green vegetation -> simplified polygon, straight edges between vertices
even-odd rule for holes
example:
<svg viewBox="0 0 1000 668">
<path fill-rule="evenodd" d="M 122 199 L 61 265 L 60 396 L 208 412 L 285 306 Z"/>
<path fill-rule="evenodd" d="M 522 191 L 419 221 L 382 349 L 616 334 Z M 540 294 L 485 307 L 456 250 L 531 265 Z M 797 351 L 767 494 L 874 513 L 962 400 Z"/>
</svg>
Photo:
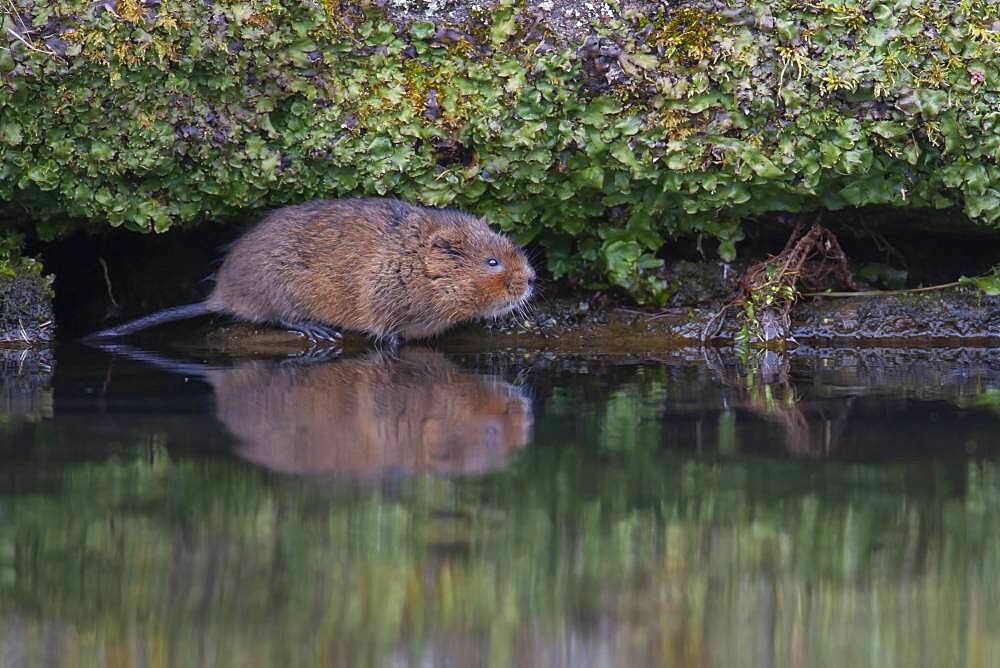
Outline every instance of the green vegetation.
<svg viewBox="0 0 1000 668">
<path fill-rule="evenodd" d="M 33 464 L 11 462 L 7 469 L 21 481 L 18 493 L 0 495 L 0 614 L 19 623 L 0 628 L 0 642 L 16 643 L 32 663 L 54 654 L 66 665 L 134 664 L 185 665 L 209 658 L 212 665 L 382 665 L 401 655 L 416 665 L 446 656 L 463 665 L 541 665 L 547 652 L 583 638 L 606 641 L 621 665 L 736 665 L 752 651 L 768 652 L 774 665 L 976 665 L 1000 651 L 995 629 L 1000 620 L 1000 466 L 990 461 L 915 460 L 869 465 L 739 456 L 747 422 L 733 412 L 663 416 L 663 406 L 699 406 L 708 387 L 691 369 L 646 368 L 587 377 L 552 392 L 536 440 L 507 473 L 476 479 L 407 478 L 387 486 L 351 486 L 331 480 L 271 475 L 235 460 L 180 457 L 186 438 L 170 438 L 158 416 L 109 447 L 113 455 L 70 465 L 61 460 L 90 445 L 71 416 L 37 427 Z M 677 442 L 681 427 L 705 449 L 700 457 L 663 447 Z M 768 414 L 780 414 L 795 402 L 768 399 Z M 761 402 L 769 386 L 753 382 Z M 617 389 L 607 392 L 607 378 L 618 377 Z"/>
<path fill-rule="evenodd" d="M 986 0 L 738 0 L 699 2 L 620 17 L 583 45 L 546 42 L 552 31 L 530 29 L 530 13 L 508 2 L 449 31 L 426 21 L 402 25 L 368 4 L 343 0 L 162 3 L 4 0 L 9 48 L 0 52 L 0 200 L 27 206 L 42 237 L 58 235 L 76 220 L 160 233 L 175 225 L 249 215 L 260 208 L 321 197 L 374 193 L 476 211 L 524 242 L 535 241 L 545 249 L 549 271 L 588 283 L 619 285 L 644 302 L 661 302 L 670 290 L 656 275 L 658 251 L 676 235 L 715 238 L 723 258 L 733 258 L 743 220 L 761 213 L 878 204 L 959 209 L 985 226 L 1000 223 L 1000 72 L 998 60 L 1000 5 Z"/>
<path fill-rule="evenodd" d="M 25 275 L 35 278 L 43 279 L 43 268 L 41 263 L 36 259 L 22 255 L 22 240 L 21 236 L 8 230 L 0 230 L 0 283 L 7 279 L 11 279 L 18 275 Z M 51 287 L 51 281 L 46 279 L 46 287 Z"/>
<path fill-rule="evenodd" d="M 996 265 L 988 273 L 981 276 L 971 277 L 961 277 L 958 282 L 960 284 L 973 286 L 982 292 L 983 294 L 991 296 L 1000 295 L 1000 265 Z"/>
</svg>

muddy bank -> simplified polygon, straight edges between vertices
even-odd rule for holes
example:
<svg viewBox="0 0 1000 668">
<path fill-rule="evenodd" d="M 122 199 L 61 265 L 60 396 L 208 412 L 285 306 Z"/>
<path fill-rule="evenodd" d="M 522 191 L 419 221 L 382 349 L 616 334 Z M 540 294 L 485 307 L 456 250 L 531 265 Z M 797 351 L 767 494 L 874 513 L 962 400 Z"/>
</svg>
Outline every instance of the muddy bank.
<svg viewBox="0 0 1000 668">
<path fill-rule="evenodd" d="M 460 351 L 511 349 L 545 350 L 555 353 L 644 353 L 700 346 L 705 326 L 724 304 L 717 293 L 709 304 L 648 309 L 620 306 L 599 295 L 538 301 L 528 314 L 486 323 L 475 323 L 459 327 L 427 343 L 436 348 Z M 954 288 L 937 292 L 841 298 L 805 298 L 792 311 L 790 345 L 825 342 L 851 346 L 1000 346 L 1000 297 L 987 296 L 971 288 Z M 310 351 L 310 342 L 298 333 L 215 318 L 180 323 L 125 339 L 122 343 L 163 342 L 186 350 L 209 350 L 222 355 L 282 356 Z M 738 312 L 727 319 L 720 333 L 710 342 L 713 347 L 733 345 L 740 323 Z M 378 346 L 364 337 L 347 333 L 341 347 L 345 355 Z M 49 341 L 52 329 L 37 317 L 30 321 L 35 341 Z M 25 320 L 3 320 L 14 343 L 23 343 L 21 327 Z"/>
<path fill-rule="evenodd" d="M 19 271 L 12 277 L 7 278 L 0 276 L 0 346 L 9 347 L 21 347 L 47 344 L 52 341 L 55 331 L 51 289 L 50 285 L 42 276 L 26 271 Z"/>
<path fill-rule="evenodd" d="M 700 347 L 702 330 L 723 303 L 717 300 L 708 305 L 645 309 L 608 304 L 600 297 L 589 296 L 576 299 L 553 299 L 537 303 L 529 315 L 512 317 L 493 323 L 476 323 L 457 328 L 427 343 L 445 352 L 468 352 L 510 350 L 539 351 L 556 354 L 645 354 Z M 939 292 L 848 298 L 806 298 L 793 309 L 790 347 L 827 344 L 848 347 L 1000 347 L 1000 297 L 988 297 L 970 288 L 956 288 Z M 191 351 L 207 349 L 217 354 L 278 356 L 309 352 L 309 342 L 297 333 L 219 320 L 194 326 L 173 328 L 172 345 Z M 711 347 L 732 346 L 740 322 L 736 316 L 729 318 L 719 335 L 711 343 Z M 354 354 L 377 345 L 363 337 L 347 334 L 338 354 Z M 162 338 L 153 334 L 148 340 Z"/>
<path fill-rule="evenodd" d="M 848 298 L 816 298 L 798 305 L 793 320 L 794 334 L 797 338 L 815 340 L 840 340 L 844 339 L 874 341 L 896 340 L 965 341 L 1000 339 L 1000 297 L 985 295 L 971 288 L 957 288 L 930 293 Z"/>
<path fill-rule="evenodd" d="M 954 346 L 969 345 L 1000 345 L 1000 296 L 987 296 L 972 288 L 954 288 L 935 292 L 840 298 L 804 298 L 791 312 L 791 340 L 798 343 L 823 342 L 864 345 Z M 576 350 L 599 350 L 658 349 L 699 344 L 706 325 L 722 306 L 722 300 L 716 300 L 699 306 L 677 306 L 664 309 L 640 309 L 611 306 L 594 308 L 588 301 L 558 301 L 543 305 L 529 318 L 514 319 L 486 327 L 492 334 L 508 342 L 532 343 Z M 714 346 L 733 343 L 740 324 L 739 314 L 732 314 L 713 341 Z"/>
</svg>

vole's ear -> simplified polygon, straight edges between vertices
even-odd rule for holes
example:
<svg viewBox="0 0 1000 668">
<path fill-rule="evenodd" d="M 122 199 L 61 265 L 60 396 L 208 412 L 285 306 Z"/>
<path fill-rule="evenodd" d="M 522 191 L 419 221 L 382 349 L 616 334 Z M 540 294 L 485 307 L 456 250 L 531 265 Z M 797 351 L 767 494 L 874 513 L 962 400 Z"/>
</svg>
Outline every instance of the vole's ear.
<svg viewBox="0 0 1000 668">
<path fill-rule="evenodd" d="M 443 226 L 431 233 L 429 240 L 431 248 L 444 254 L 458 257 L 465 255 L 461 252 L 460 245 L 460 233 L 456 230 L 448 226 Z"/>
</svg>

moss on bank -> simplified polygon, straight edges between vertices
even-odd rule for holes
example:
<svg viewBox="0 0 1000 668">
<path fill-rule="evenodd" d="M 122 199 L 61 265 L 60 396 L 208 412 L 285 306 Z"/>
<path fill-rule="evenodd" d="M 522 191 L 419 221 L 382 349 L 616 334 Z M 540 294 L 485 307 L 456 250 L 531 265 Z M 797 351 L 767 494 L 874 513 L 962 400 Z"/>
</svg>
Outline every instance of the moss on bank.
<svg viewBox="0 0 1000 668">
<path fill-rule="evenodd" d="M 714 1 L 610 4 L 590 37 L 561 39 L 539 8 L 501 1 L 460 17 L 416 16 L 359 2 L 146 3 L 12 0 L 4 18 L 9 48 L 0 54 L 0 200 L 26 206 L 43 238 L 63 233 L 71 219 L 160 233 L 179 224 L 251 215 L 262 208 L 314 198 L 369 193 L 474 210 L 519 238 L 542 246 L 550 273 L 586 284 L 622 286 L 640 301 L 664 303 L 672 290 L 655 272 L 663 246 L 677 236 L 715 238 L 722 258 L 733 257 L 743 221 L 761 213 L 880 204 L 901 207 L 955 207 L 984 226 L 1000 223 L 1000 67 L 1000 5 L 979 0 Z"/>
</svg>

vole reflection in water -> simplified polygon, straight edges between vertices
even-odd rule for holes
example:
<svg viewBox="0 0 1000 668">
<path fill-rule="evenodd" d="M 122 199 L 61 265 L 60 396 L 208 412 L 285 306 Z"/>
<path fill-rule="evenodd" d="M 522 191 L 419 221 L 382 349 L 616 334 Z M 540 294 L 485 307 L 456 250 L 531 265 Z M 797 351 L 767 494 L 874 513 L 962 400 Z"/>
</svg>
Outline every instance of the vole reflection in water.
<svg viewBox="0 0 1000 668">
<path fill-rule="evenodd" d="M 430 350 L 407 348 L 394 357 L 378 353 L 318 363 L 246 361 L 229 368 L 207 368 L 199 374 L 215 388 L 217 418 L 241 441 L 236 454 L 267 469 L 288 474 L 341 475 L 354 478 L 376 478 L 398 473 L 476 474 L 504 468 L 512 454 L 531 440 L 533 415 L 530 402 L 522 389 L 495 378 L 461 370 L 444 356 Z M 165 366 L 159 357 L 147 354 L 130 356 Z"/>
<path fill-rule="evenodd" d="M 241 441 L 240 455 L 268 469 L 295 474 L 337 473 L 366 477 L 397 471 L 404 473 L 431 472 L 454 474 L 479 473 L 504 467 L 511 452 L 524 446 L 530 439 L 533 420 L 530 403 L 520 389 L 493 378 L 462 371 L 438 353 L 407 349 L 396 359 L 376 354 L 315 365 L 282 367 L 252 362 L 217 374 L 211 379 L 216 391 L 218 417 Z"/>
</svg>

